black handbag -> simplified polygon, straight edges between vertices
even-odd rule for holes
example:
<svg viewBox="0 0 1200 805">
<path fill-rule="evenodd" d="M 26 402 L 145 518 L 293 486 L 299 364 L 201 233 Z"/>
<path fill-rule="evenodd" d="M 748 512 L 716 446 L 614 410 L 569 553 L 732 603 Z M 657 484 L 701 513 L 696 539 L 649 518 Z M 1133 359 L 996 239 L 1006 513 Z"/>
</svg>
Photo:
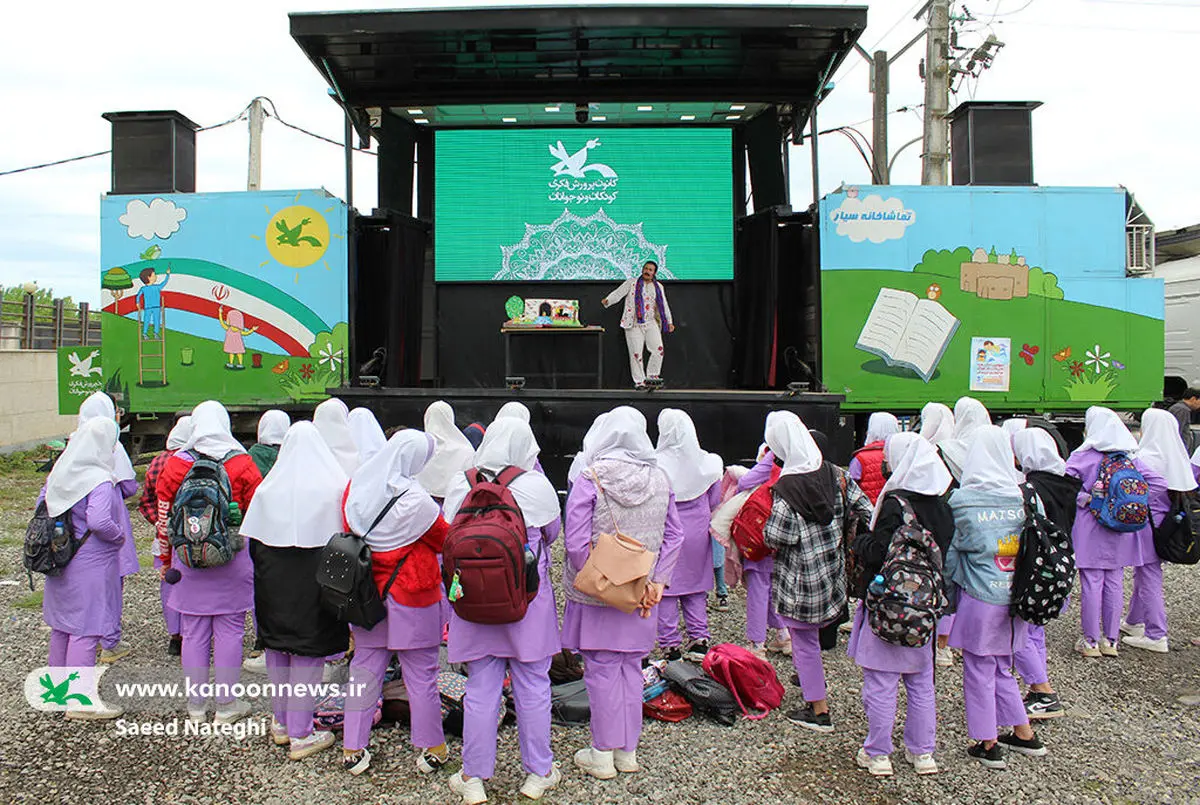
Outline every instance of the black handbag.
<svg viewBox="0 0 1200 805">
<path fill-rule="evenodd" d="M 586 686 L 584 680 L 579 680 L 551 686 L 551 717 L 552 723 L 565 726 L 575 726 L 588 724 L 590 720 L 590 703 Z"/>
<path fill-rule="evenodd" d="M 1181 565 L 1194 565 L 1200 562 L 1200 547 L 1197 543 L 1197 530 L 1191 503 L 1191 495 L 1186 493 L 1170 491 L 1171 507 L 1161 524 L 1153 529 L 1153 538 L 1155 550 L 1162 561 Z"/>
<path fill-rule="evenodd" d="M 386 617 L 385 599 L 399 571 L 408 557 L 406 556 L 397 563 L 381 595 L 375 583 L 372 566 L 372 553 L 365 538 L 383 519 L 402 495 L 391 498 L 362 537 L 352 533 L 339 533 L 334 535 L 322 550 L 316 576 L 322 605 L 340 620 L 370 630 Z"/>
</svg>

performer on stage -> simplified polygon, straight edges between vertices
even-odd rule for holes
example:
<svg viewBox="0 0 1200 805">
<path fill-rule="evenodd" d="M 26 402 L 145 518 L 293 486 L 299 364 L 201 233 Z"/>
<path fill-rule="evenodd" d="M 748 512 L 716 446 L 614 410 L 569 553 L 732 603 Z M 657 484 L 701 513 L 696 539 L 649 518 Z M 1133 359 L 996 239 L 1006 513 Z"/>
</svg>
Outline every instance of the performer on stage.
<svg viewBox="0 0 1200 805">
<path fill-rule="evenodd" d="M 646 377 L 657 379 L 660 375 L 663 359 L 663 333 L 674 332 L 675 327 L 663 286 L 656 278 L 658 266 L 654 260 L 645 261 L 640 278 L 627 280 L 601 302 L 606 308 L 625 300 L 620 326 L 624 331 L 630 357 L 631 373 L 635 388 L 644 388 Z M 649 363 L 643 368 L 643 351 L 649 351 Z"/>
</svg>

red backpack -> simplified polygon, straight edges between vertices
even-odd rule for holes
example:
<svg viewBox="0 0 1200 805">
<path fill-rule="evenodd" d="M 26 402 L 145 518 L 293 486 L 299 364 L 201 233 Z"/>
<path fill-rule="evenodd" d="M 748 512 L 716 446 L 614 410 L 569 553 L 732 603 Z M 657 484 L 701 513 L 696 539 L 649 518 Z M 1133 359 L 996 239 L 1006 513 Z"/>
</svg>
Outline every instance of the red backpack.
<svg viewBox="0 0 1200 805">
<path fill-rule="evenodd" d="M 757 488 L 747 499 L 732 521 L 730 528 L 730 537 L 737 546 L 743 558 L 750 561 L 759 561 L 772 555 L 776 552 L 764 544 L 763 532 L 764 526 L 771 512 L 773 501 L 772 487 L 782 473 L 778 466 L 774 466 L 769 480 Z"/>
<path fill-rule="evenodd" d="M 457 616 L 468 622 L 484 624 L 508 624 L 522 620 L 529 604 L 537 594 L 539 580 L 536 556 L 530 564 L 527 555 L 527 534 L 523 516 L 509 486 L 525 472 L 517 467 L 508 467 L 492 480 L 477 469 L 466 472 L 470 488 L 450 526 L 443 547 L 443 579 L 449 599 Z"/>
<path fill-rule="evenodd" d="M 757 657 L 745 648 L 732 644 L 724 643 L 713 646 L 705 656 L 702 665 L 704 671 L 713 679 L 729 689 L 742 712 L 748 719 L 757 720 L 764 718 L 771 710 L 781 706 L 785 692 L 777 677 L 773 666 L 768 662 Z"/>
</svg>

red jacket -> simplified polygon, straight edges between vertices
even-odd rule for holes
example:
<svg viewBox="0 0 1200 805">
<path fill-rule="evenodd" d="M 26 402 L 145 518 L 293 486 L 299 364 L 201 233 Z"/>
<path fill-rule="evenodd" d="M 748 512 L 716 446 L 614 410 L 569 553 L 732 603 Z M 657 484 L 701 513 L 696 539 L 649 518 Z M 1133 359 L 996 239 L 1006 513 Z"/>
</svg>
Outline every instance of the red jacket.
<svg viewBox="0 0 1200 805">
<path fill-rule="evenodd" d="M 248 454 L 240 453 L 227 460 L 224 465 L 230 481 L 233 500 L 237 502 L 243 517 L 247 511 L 254 494 L 263 477 Z M 161 512 L 170 510 L 177 492 L 194 460 L 186 451 L 181 451 L 170 457 L 163 467 L 157 481 L 156 492 Z M 169 543 L 164 539 L 158 539 L 155 551 L 165 567 L 170 565 L 171 553 Z"/>
<path fill-rule="evenodd" d="M 886 482 L 882 472 L 885 441 L 877 441 L 863 447 L 853 455 L 858 460 L 861 470 L 861 479 L 857 483 L 873 504 L 876 502 Z"/>
<path fill-rule="evenodd" d="M 398 562 L 404 561 L 389 591 L 390 597 L 405 607 L 424 608 L 437 603 L 443 596 L 442 576 L 437 557 L 441 552 L 449 526 L 440 514 L 433 524 L 418 540 L 408 545 L 386 552 L 372 551 L 372 569 L 375 582 L 381 595 Z M 343 496 L 343 518 L 344 526 L 348 532 L 352 530 L 345 516 L 345 503 L 349 493 L 349 485 Z"/>
</svg>

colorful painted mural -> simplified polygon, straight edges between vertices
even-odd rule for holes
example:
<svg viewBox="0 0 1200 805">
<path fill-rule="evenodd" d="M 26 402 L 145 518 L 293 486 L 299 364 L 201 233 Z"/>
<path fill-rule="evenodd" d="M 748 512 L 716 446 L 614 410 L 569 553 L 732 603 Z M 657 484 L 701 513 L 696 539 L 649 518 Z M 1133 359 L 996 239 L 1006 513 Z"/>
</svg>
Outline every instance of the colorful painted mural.
<svg viewBox="0 0 1200 805">
<path fill-rule="evenodd" d="M 950 402 L 971 392 L 995 408 L 1077 409 L 1098 401 L 1117 407 L 1139 407 L 1161 398 L 1163 367 L 1163 286 L 1161 280 L 1125 277 L 1125 190 L 1112 188 L 865 187 L 848 187 L 820 203 L 824 382 L 831 391 L 847 394 L 847 407 L 866 408 L 880 405 L 918 407 L 930 399 Z"/>
<path fill-rule="evenodd" d="M 346 375 L 347 337 L 347 205 L 323 190 L 104 197 L 101 210 L 101 286 L 105 294 L 102 325 L 105 387 L 130 412 L 171 411 L 212 397 L 232 406 L 321 400 L 329 387 L 342 385 Z"/>
</svg>

